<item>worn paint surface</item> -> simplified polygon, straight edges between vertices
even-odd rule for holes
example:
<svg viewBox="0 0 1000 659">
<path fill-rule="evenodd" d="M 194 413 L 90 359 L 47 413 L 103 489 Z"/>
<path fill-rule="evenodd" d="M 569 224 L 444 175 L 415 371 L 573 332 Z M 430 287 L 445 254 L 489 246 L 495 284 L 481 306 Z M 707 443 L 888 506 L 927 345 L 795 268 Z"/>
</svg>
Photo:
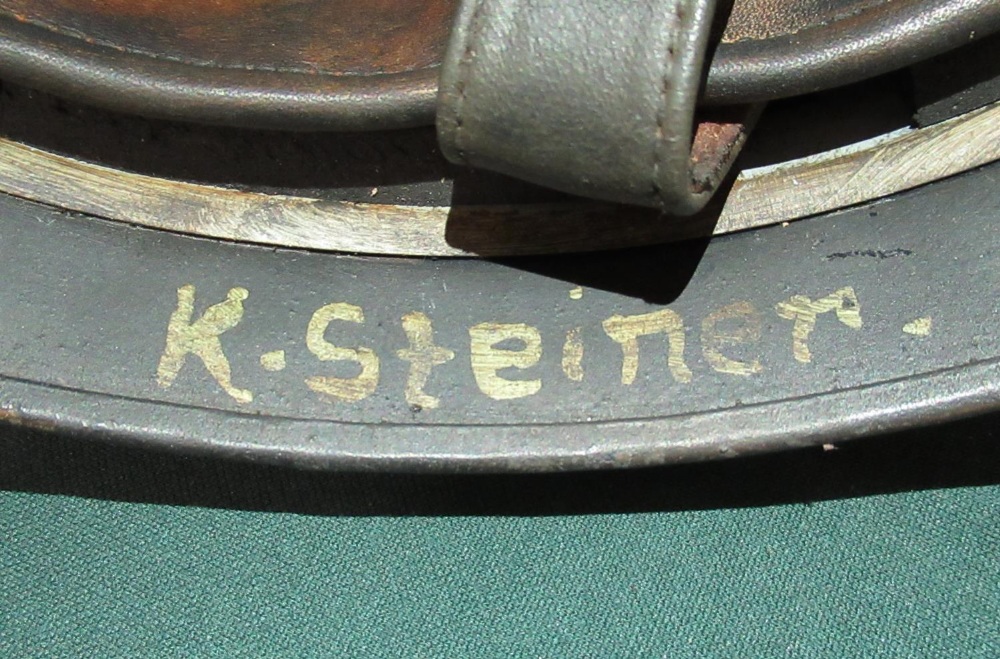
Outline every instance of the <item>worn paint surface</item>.
<svg viewBox="0 0 1000 659">
<path fill-rule="evenodd" d="M 59 395 L 59 423 L 80 419 L 88 429 L 120 428 L 136 406 L 155 405 L 147 424 L 127 428 L 192 444 L 229 436 L 235 450 L 275 450 L 296 436 L 296 455 L 451 455 L 516 456 L 525 463 L 553 465 L 538 456 L 576 456 L 574 464 L 636 464 L 673 456 L 706 456 L 702 442 L 736 453 L 744 443 L 755 450 L 799 440 L 772 432 L 790 422 L 805 432 L 834 423 L 880 422 L 881 414 L 934 410 L 951 413 L 959 403 L 979 410 L 993 398 L 981 373 L 960 390 L 956 373 L 1000 364 L 998 243 L 992 230 L 999 210 L 994 170 L 986 169 L 949 181 L 946 191 L 967 211 L 957 215 L 938 189 L 922 189 L 880 204 L 876 218 L 865 207 L 780 228 L 717 239 L 699 252 L 692 243 L 573 258 L 507 261 L 380 259 L 289 251 L 206 241 L 77 216 L 9 197 L 0 197 L 0 263 L 12 273 L 0 299 L 0 408 L 31 424 L 49 419 L 39 402 Z M 932 332 L 907 332 L 908 323 L 933 317 Z M 60 255 L 38 268 L 39 254 L 55 245 Z M 827 397 L 858 396 L 843 408 Z M 22 393 L 41 387 L 50 392 L 37 399 Z M 179 427 L 197 416 L 197 429 Z"/>
</svg>

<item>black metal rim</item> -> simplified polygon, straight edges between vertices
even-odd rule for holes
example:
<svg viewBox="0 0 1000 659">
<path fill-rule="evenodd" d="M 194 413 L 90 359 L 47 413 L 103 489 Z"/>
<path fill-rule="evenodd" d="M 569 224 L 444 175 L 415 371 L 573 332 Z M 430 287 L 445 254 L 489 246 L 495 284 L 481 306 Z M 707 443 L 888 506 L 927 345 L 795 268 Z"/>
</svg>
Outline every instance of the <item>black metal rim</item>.
<svg viewBox="0 0 1000 659">
<path fill-rule="evenodd" d="M 68 434 L 182 451 L 215 453 L 313 468 L 468 472 L 551 471 L 629 467 L 719 458 L 833 442 L 983 413 L 1000 404 L 1000 337 L 994 332 L 1000 244 L 993 227 L 1000 210 L 996 164 L 895 197 L 794 224 L 715 239 L 582 260 L 428 261 L 286 251 L 186 237 L 78 216 L 12 198 L 0 198 L 7 223 L 0 247 L 11 285 L 0 302 L 5 310 L 1 347 L 0 404 L 6 422 Z M 234 401 L 192 353 L 174 384 L 157 386 L 156 361 L 164 350 L 164 331 L 180 285 L 198 286 L 196 318 L 238 286 L 250 288 L 247 317 L 222 330 L 236 385 L 257 391 L 254 403 Z M 328 339 L 346 345 L 370 345 L 383 357 L 382 382 L 356 405 L 308 391 L 302 377 L 334 373 L 333 366 L 307 354 L 300 334 L 311 314 L 330 301 L 364 306 L 365 322 L 338 323 Z M 492 369 L 504 382 L 538 378 L 547 388 L 499 401 L 469 372 L 471 326 L 481 320 L 534 325 L 546 348 L 524 368 Z M 435 323 L 432 343 L 453 350 L 453 359 L 435 364 L 426 390 L 441 399 L 441 409 L 422 409 L 404 396 L 406 339 L 397 322 L 405 312 L 424 314 Z M 686 377 L 664 358 L 666 332 L 643 330 L 638 375 L 627 386 L 621 346 L 610 338 L 607 321 L 674 309 L 688 343 Z M 564 330 L 582 323 L 586 356 L 579 379 L 557 358 Z M 813 303 L 813 359 L 794 347 L 794 307 Z M 715 331 L 727 319 L 747 320 L 753 313 L 761 319 L 751 342 L 745 326 Z M 281 367 L 266 367 L 262 352 L 282 345 Z M 741 298 L 755 303 L 757 310 L 718 315 Z M 742 373 L 718 360 L 723 353 L 743 367 Z M 497 342 L 498 350 L 525 350 Z"/>
</svg>

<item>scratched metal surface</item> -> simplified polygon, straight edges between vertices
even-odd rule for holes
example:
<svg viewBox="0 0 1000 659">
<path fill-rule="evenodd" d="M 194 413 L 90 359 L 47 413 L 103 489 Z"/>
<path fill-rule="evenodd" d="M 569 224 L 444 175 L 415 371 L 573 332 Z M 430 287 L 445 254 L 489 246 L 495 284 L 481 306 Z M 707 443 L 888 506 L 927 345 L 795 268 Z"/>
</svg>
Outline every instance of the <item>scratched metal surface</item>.
<svg viewBox="0 0 1000 659">
<path fill-rule="evenodd" d="M 895 198 L 791 225 L 693 243 L 606 255 L 502 262 L 378 259 L 279 250 L 202 240 L 75 216 L 9 197 L 0 197 L 0 255 L 8 284 L 0 292 L 0 402 L 8 421 L 154 445 L 221 451 L 318 467 L 516 470 L 626 466 L 717 457 L 827 441 L 983 411 L 1000 401 L 1000 341 L 995 330 L 999 276 L 995 223 L 1000 212 L 1000 168 L 996 165 Z M 634 378 L 625 367 L 628 335 L 670 326 L 676 330 L 638 338 Z M 367 379 L 349 349 L 366 348 Z M 189 296 L 194 302 L 188 318 L 177 305 Z M 407 313 L 411 339 L 401 323 Z"/>
</svg>

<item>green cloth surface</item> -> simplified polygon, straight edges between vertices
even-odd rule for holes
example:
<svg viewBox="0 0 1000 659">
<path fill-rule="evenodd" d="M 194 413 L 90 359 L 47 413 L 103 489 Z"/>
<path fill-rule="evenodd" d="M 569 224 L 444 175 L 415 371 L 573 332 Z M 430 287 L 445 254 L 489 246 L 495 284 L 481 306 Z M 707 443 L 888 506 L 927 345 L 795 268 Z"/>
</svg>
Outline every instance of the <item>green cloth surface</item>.
<svg viewBox="0 0 1000 659">
<path fill-rule="evenodd" d="M 916 491 L 817 502 L 741 508 L 553 516 L 345 517 L 190 507 L 16 492 L 0 492 L 2 604 L 0 611 L 0 656 L 543 656 L 797 656 L 1000 657 L 1000 485 Z"/>
</svg>

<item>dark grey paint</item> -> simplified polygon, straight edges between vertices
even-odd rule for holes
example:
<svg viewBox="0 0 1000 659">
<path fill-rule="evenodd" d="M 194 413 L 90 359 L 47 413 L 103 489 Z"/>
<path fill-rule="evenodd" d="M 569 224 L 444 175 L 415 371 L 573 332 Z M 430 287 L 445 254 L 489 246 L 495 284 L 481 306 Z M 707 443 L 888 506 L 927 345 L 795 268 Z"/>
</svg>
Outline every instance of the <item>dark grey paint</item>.
<svg viewBox="0 0 1000 659">
<path fill-rule="evenodd" d="M 0 403 L 18 423 L 187 450 L 209 450 L 311 466 L 423 470 L 552 470 L 641 465 L 729 456 L 851 437 L 976 413 L 997 406 L 1000 383 L 1000 338 L 997 331 L 999 167 L 994 166 L 878 203 L 793 224 L 720 239 L 602 256 L 509 262 L 380 259 L 284 251 L 189 238 L 75 216 L 8 197 L 0 198 L 0 262 L 8 273 L 0 293 Z M 198 314 L 236 285 L 249 289 L 244 320 L 221 338 L 237 385 L 255 390 L 255 402 L 244 407 L 226 395 L 193 356 L 169 390 L 157 387 L 155 373 L 178 286 L 196 285 Z M 335 323 L 327 337 L 340 345 L 371 345 L 382 358 L 383 374 L 376 393 L 361 403 L 331 402 L 306 388 L 305 376 L 338 374 L 337 364 L 319 362 L 304 347 L 305 326 L 316 307 L 339 300 L 364 307 L 366 324 Z M 540 329 L 544 351 L 539 365 L 504 377 L 543 379 L 538 395 L 511 401 L 493 401 L 478 390 L 469 363 L 469 325 L 485 321 L 529 324 Z M 638 314 L 665 307 L 684 317 L 691 383 L 676 383 L 667 368 L 663 336 L 642 338 L 639 375 L 631 387 L 620 384 L 621 350 L 600 328 L 612 314 Z M 750 301 L 762 316 L 762 338 L 751 346 L 732 348 L 734 358 L 759 357 L 765 370 L 751 378 L 718 373 L 702 358 L 701 323 L 706 314 L 737 300 Z M 421 311 L 433 319 L 436 343 L 454 350 L 456 359 L 433 370 L 426 390 L 442 399 L 440 409 L 414 411 L 403 399 L 406 364 L 394 356 L 406 343 L 398 318 L 408 311 Z M 855 331 L 822 314 L 811 338 L 813 362 L 801 364 L 792 357 L 791 323 L 778 317 L 773 306 L 796 294 L 817 298 L 849 284 L 858 293 L 864 327 Z M 561 374 L 559 358 L 565 330 L 582 326 L 585 379 L 574 383 Z M 288 369 L 266 373 L 257 362 L 263 352 L 286 349 Z M 904 335 L 902 325 L 924 315 L 935 319 L 930 337 Z M 571 300 L 567 293 L 577 284 L 586 288 L 582 300 Z"/>
</svg>

